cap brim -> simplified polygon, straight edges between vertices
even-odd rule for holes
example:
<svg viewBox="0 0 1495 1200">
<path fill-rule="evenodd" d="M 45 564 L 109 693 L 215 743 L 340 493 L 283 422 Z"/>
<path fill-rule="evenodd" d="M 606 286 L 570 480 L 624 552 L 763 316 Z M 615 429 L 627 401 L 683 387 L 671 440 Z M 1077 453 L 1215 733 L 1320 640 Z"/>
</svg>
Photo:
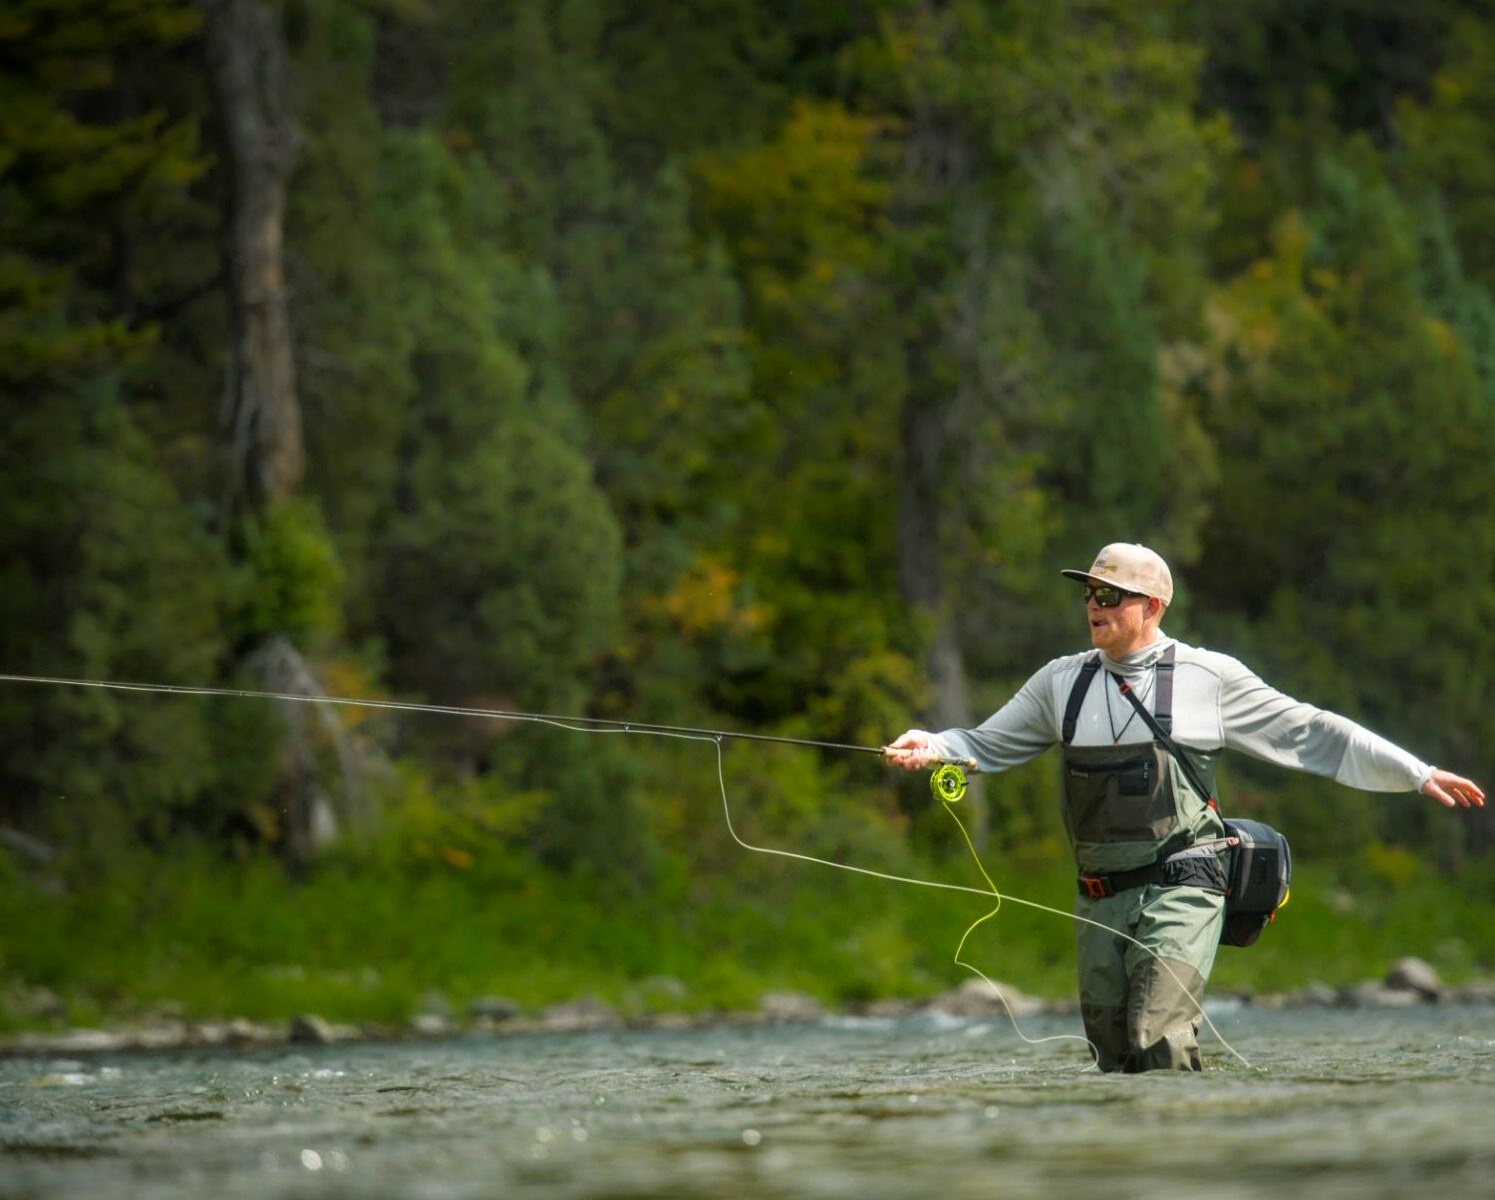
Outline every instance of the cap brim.
<svg viewBox="0 0 1495 1200">
<path fill-rule="evenodd" d="M 1064 569 L 1059 573 L 1064 577 L 1081 582 L 1093 582 L 1104 585 L 1110 581 L 1086 571 L 1075 569 Z"/>
</svg>

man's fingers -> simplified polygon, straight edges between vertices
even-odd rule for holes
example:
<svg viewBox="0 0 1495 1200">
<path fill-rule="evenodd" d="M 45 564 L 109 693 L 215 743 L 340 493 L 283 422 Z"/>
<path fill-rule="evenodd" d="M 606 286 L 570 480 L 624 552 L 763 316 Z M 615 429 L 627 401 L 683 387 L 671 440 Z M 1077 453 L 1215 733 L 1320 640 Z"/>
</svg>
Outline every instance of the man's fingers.
<svg viewBox="0 0 1495 1200">
<path fill-rule="evenodd" d="M 1480 807 L 1484 805 L 1485 795 L 1482 789 L 1473 781 L 1439 769 L 1429 779 L 1426 792 L 1447 806 Z"/>
<path fill-rule="evenodd" d="M 890 763 L 908 770 L 916 770 L 927 764 L 929 757 L 928 745 L 929 735 L 922 730 L 907 730 L 890 744 L 882 747 L 883 755 Z"/>
<path fill-rule="evenodd" d="M 1448 807 L 1462 806 L 1466 808 L 1483 807 L 1485 799 L 1484 791 L 1472 781 L 1440 769 L 1435 771 L 1424 788 L 1425 793 Z"/>
<path fill-rule="evenodd" d="M 917 770 L 927 765 L 931 758 L 926 738 L 913 732 L 904 735 L 889 745 L 882 747 L 883 756 L 892 764 L 907 770 Z"/>
<path fill-rule="evenodd" d="M 1485 798 L 1483 791 L 1469 781 L 1465 780 L 1461 780 L 1451 785 L 1449 789 L 1463 807 L 1483 807 Z"/>
<path fill-rule="evenodd" d="M 895 751 L 886 756 L 889 762 L 893 765 L 909 769 L 919 769 L 927 764 L 927 757 L 922 753 L 915 751 Z"/>
</svg>

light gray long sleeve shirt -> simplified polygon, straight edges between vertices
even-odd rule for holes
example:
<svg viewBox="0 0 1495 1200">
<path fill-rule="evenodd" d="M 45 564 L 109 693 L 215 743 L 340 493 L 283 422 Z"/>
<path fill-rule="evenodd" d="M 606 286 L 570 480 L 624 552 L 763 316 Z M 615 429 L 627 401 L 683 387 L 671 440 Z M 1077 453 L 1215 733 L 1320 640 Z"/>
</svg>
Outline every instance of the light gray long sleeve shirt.
<svg viewBox="0 0 1495 1200">
<path fill-rule="evenodd" d="M 1073 745 L 1090 746 L 1150 741 L 1153 735 L 1109 676 L 1127 679 L 1150 712 L 1153 708 L 1154 666 L 1169 644 L 1176 647 L 1172 736 L 1184 747 L 1213 752 L 1229 748 L 1270 763 L 1323 776 L 1352 787 L 1381 792 L 1419 791 L 1433 769 L 1391 742 L 1348 719 L 1291 698 L 1270 687 L 1235 658 L 1175 641 L 1160 632 L 1157 641 L 1118 661 L 1101 652 L 1103 671 L 1091 684 L 1078 717 Z M 943 758 L 974 759 L 981 772 L 996 772 L 1022 764 L 1062 740 L 1062 721 L 1068 698 L 1083 663 L 1094 650 L 1052 660 L 1033 675 L 1010 701 L 974 730 L 949 729 L 933 736 L 934 748 Z"/>
</svg>

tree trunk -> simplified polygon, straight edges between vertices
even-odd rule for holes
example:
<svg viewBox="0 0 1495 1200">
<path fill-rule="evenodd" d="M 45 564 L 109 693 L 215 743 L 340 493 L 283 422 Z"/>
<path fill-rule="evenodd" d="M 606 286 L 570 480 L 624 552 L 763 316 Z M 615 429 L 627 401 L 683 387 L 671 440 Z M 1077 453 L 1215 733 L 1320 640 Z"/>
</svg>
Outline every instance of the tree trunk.
<svg viewBox="0 0 1495 1200">
<path fill-rule="evenodd" d="M 204 15 L 204 40 L 208 70 L 218 101 L 228 180 L 227 218 L 224 245 L 231 331 L 223 416 L 230 458 L 226 508 L 230 517 L 251 521 L 269 505 L 295 495 L 304 475 L 304 446 L 284 270 L 284 223 L 288 182 L 301 140 L 293 112 L 287 58 L 275 12 L 261 0 L 198 0 Z M 299 706 L 288 705 L 285 736 L 280 747 L 279 791 L 283 818 L 282 849 L 293 862 L 306 862 L 318 848 L 318 819 L 327 806 L 317 787 L 313 742 Z M 247 656 L 246 665 L 266 690 L 311 695 L 319 693 L 301 656 L 284 637 L 272 634 Z"/>
<path fill-rule="evenodd" d="M 219 102 L 230 179 L 229 216 L 226 241 L 232 338 L 224 416 L 231 450 L 231 511 L 250 511 L 295 493 L 304 473 L 304 448 L 285 286 L 283 231 L 287 186 L 300 141 L 292 107 L 285 50 L 273 11 L 259 0 L 199 0 L 205 17 L 204 35 L 209 71 Z"/>
</svg>

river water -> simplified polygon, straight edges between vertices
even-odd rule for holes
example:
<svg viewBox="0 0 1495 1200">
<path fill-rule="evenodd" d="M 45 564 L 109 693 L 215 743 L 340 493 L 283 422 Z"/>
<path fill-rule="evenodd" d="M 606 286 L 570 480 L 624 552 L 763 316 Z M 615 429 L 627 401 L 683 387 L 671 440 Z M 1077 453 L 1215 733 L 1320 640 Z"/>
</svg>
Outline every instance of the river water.
<svg viewBox="0 0 1495 1200">
<path fill-rule="evenodd" d="M 1183 1189 L 1215 1199 L 1311 1193 L 1317 1200 L 1400 1196 L 1495 1197 L 1495 1007 L 1452 1006 L 1386 1010 L 1213 1011 L 1220 1032 L 1252 1064 L 1248 1069 L 1207 1041 L 1203 1075 L 1097 1076 L 1075 1042 L 1026 1045 L 1005 1021 L 832 1021 L 803 1026 L 462 1038 L 440 1042 L 0 1060 L 0 1197 L 275 1197 L 330 1196 L 642 1198 L 701 1197 L 1150 1197 Z M 1074 1021 L 1033 1018 L 1022 1023 L 1028 1037 L 1074 1031 Z"/>
</svg>

